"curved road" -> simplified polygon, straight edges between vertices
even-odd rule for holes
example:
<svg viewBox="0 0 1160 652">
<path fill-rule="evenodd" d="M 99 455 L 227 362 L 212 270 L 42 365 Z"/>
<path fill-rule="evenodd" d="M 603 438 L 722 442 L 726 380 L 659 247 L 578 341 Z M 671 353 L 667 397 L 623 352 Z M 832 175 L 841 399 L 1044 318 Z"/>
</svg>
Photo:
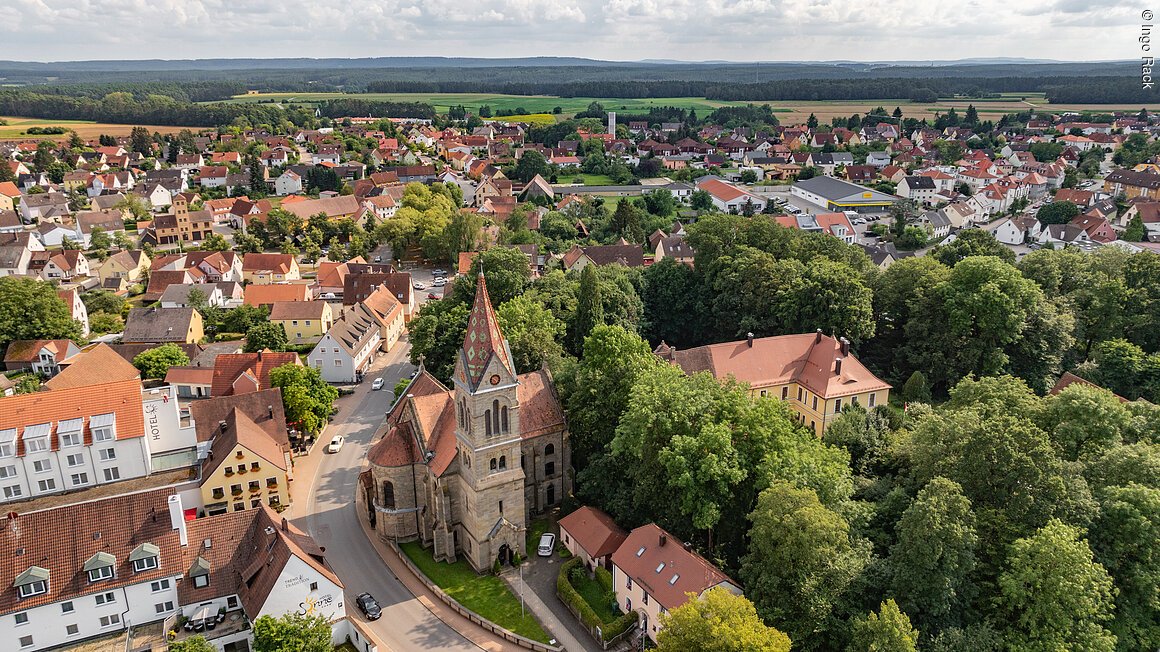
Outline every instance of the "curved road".
<svg viewBox="0 0 1160 652">
<path fill-rule="evenodd" d="M 443 650 L 478 652 L 479 648 L 435 616 L 395 577 L 366 537 L 356 514 L 354 501 L 357 479 L 374 433 L 390 406 L 395 382 L 413 371 L 408 359 L 409 344 L 404 340 L 391 352 L 380 357 L 375 363 L 367 381 L 358 386 L 355 393 L 338 401 L 339 411 L 326 437 L 342 434 L 347 441 L 339 453 L 321 455 L 313 478 L 303 477 L 297 481 L 311 483 L 304 513 L 295 514 L 296 525 L 310 533 L 327 552 L 327 560 L 344 583 L 348 615 L 361 618 L 353 599 L 362 592 L 371 592 L 383 607 L 383 617 L 366 625 L 394 652 L 417 650 Z M 386 382 L 382 391 L 370 391 L 370 378 L 383 377 Z M 321 448 L 311 455 L 322 454 Z"/>
</svg>

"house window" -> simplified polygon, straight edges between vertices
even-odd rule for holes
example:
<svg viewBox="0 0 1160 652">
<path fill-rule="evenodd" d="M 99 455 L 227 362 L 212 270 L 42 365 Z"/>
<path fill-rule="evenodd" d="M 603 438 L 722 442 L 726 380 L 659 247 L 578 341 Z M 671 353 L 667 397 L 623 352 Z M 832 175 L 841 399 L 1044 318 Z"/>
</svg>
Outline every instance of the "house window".
<svg viewBox="0 0 1160 652">
<path fill-rule="evenodd" d="M 105 592 L 107 593 L 98 594 L 95 599 L 97 606 L 113 603 L 115 602 L 115 593 L 111 592 Z"/>
<path fill-rule="evenodd" d="M 812 409 L 817 410 L 818 406 L 818 397 L 814 396 L 812 400 Z"/>
<path fill-rule="evenodd" d="M 167 613 L 174 610 L 174 605 L 172 601 L 167 601 L 165 602 L 156 604 L 155 607 L 156 613 L 159 614 Z"/>
<path fill-rule="evenodd" d="M 18 591 L 20 598 L 26 598 L 42 594 L 47 593 L 48 589 L 48 584 L 47 580 L 38 580 L 20 586 Z"/>
<path fill-rule="evenodd" d="M 33 637 L 30 635 L 20 637 L 19 642 L 21 648 L 25 648 L 33 646 Z"/>
<path fill-rule="evenodd" d="M 799 402 L 801 401 L 803 396 L 803 392 L 802 388 L 799 387 L 797 391 L 797 399 Z"/>
<path fill-rule="evenodd" d="M 875 407 L 876 401 L 876 394 L 874 393 L 870 393 L 868 399 L 868 406 L 872 408 Z"/>
<path fill-rule="evenodd" d="M 112 448 L 108 448 L 106 449 L 101 449 L 99 452 L 99 457 L 101 461 L 108 461 L 116 459 L 116 450 Z"/>
<path fill-rule="evenodd" d="M 841 411 L 842 401 L 839 397 L 838 399 L 835 399 L 834 406 L 834 411 L 835 413 L 839 413 Z"/>
<path fill-rule="evenodd" d="M 765 390 L 761 390 L 760 392 L 760 396 L 762 397 L 766 397 L 767 395 L 767 391 Z"/>
<path fill-rule="evenodd" d="M 335 367 L 341 367 L 342 365 L 342 361 L 336 358 L 333 362 Z"/>
<path fill-rule="evenodd" d="M 89 479 L 87 473 L 80 473 L 76 474 L 71 474 L 71 481 L 73 486 L 81 486 L 89 483 Z"/>
<path fill-rule="evenodd" d="M 156 569 L 158 566 L 158 556 L 149 556 L 141 559 L 138 559 L 133 562 L 134 572 L 142 572 L 147 570 Z"/>
<path fill-rule="evenodd" d="M 37 460 L 33 462 L 33 466 L 34 472 L 39 473 L 47 472 L 52 470 L 52 465 L 51 460 L 46 459 L 44 460 Z"/>
<path fill-rule="evenodd" d="M 227 599 L 227 609 L 238 609 L 238 598 L 235 596 L 229 596 Z"/>
<path fill-rule="evenodd" d="M 0 479 L 4 479 L 14 477 L 16 476 L 16 469 L 15 465 L 10 465 L 8 466 L 0 467 Z"/>
<path fill-rule="evenodd" d="M 115 481 L 120 479 L 119 469 L 116 467 L 111 467 L 103 470 L 104 477 L 107 482 Z"/>
<path fill-rule="evenodd" d="M 114 576 L 114 570 L 112 566 L 101 566 L 88 571 L 90 582 L 95 582 L 110 579 Z"/>
<path fill-rule="evenodd" d="M 17 625 L 26 624 L 29 620 L 27 612 L 20 612 L 15 614 L 14 618 Z"/>
<path fill-rule="evenodd" d="M 101 616 L 99 620 L 101 627 L 108 627 L 120 624 L 121 620 L 120 615 L 115 613 L 104 616 Z"/>
<path fill-rule="evenodd" d="M 17 498 L 22 496 L 22 487 L 19 485 L 12 485 L 3 487 L 3 494 L 6 499 L 10 499 Z"/>
<path fill-rule="evenodd" d="M 625 607 L 625 611 L 628 612 L 632 611 L 632 607 L 631 598 L 627 597 L 626 596 Z"/>
<path fill-rule="evenodd" d="M 69 467 L 73 467 L 80 466 L 84 464 L 84 456 L 81 454 L 72 454 L 67 456 L 66 460 Z"/>
<path fill-rule="evenodd" d="M 68 601 L 61 604 L 62 614 L 66 614 L 70 613 L 74 611 L 74 606 L 72 601 Z"/>
<path fill-rule="evenodd" d="M 499 506 L 499 510 L 500 514 L 503 514 L 503 501 L 501 500 L 502 501 L 498 501 Z"/>
<path fill-rule="evenodd" d="M 212 489 L 212 496 L 214 500 L 222 500 L 224 497 L 224 489 L 220 487 Z"/>
<path fill-rule="evenodd" d="M 393 483 L 389 481 L 384 481 L 382 486 L 383 492 L 383 504 L 386 509 L 395 509 L 396 505 Z"/>
<path fill-rule="evenodd" d="M 256 508 L 261 506 L 261 500 L 259 497 L 258 499 L 254 499 L 250 501 L 250 507 L 252 508 Z"/>
<path fill-rule="evenodd" d="M 259 462 L 251 462 L 250 466 L 250 470 L 255 471 L 261 470 L 260 469 L 260 467 Z"/>
<path fill-rule="evenodd" d="M 251 492 L 260 491 L 260 482 L 256 480 L 249 482 L 248 487 Z"/>
<path fill-rule="evenodd" d="M 48 450 L 47 438 L 43 437 L 39 437 L 31 439 L 26 439 L 25 442 L 26 453 L 42 452 Z"/>
<path fill-rule="evenodd" d="M 497 434 L 501 432 L 500 423 L 500 410 L 498 400 L 493 400 L 492 414 L 494 422 L 493 427 L 493 431 Z"/>
<path fill-rule="evenodd" d="M 851 399 L 851 404 L 855 406 L 857 406 L 859 402 L 857 396 L 853 396 Z"/>
<path fill-rule="evenodd" d="M 788 395 L 788 386 L 782 388 L 781 396 L 782 400 L 786 400 Z"/>
<path fill-rule="evenodd" d="M 194 587 L 197 588 L 203 588 L 209 586 L 209 579 L 208 575 L 199 575 L 192 578 Z"/>
<path fill-rule="evenodd" d="M 153 593 L 164 591 L 169 589 L 171 585 L 169 579 L 162 579 L 164 580 L 155 581 L 151 583 L 150 588 Z"/>
<path fill-rule="evenodd" d="M 66 626 L 66 635 L 71 636 L 75 635 L 79 632 L 79 628 L 77 624 L 70 624 Z"/>
<path fill-rule="evenodd" d="M 90 428 L 92 433 L 93 441 L 97 442 L 112 441 L 115 437 L 115 414 L 112 413 L 108 414 L 94 416 L 90 421 Z"/>
<path fill-rule="evenodd" d="M 633 587 L 632 581 L 631 577 L 626 577 L 626 589 L 630 591 Z"/>
<path fill-rule="evenodd" d="M 60 437 L 60 443 L 61 447 L 70 447 L 82 445 L 82 434 L 79 432 L 69 432 L 67 433 L 59 433 Z"/>
<path fill-rule="evenodd" d="M 47 479 L 38 481 L 38 488 L 41 492 L 52 491 L 56 489 L 55 482 L 53 479 Z"/>
<path fill-rule="evenodd" d="M 554 475 L 555 471 L 555 466 L 554 462 L 546 462 L 545 465 L 545 476 L 550 477 Z"/>
<path fill-rule="evenodd" d="M 643 592 L 642 602 L 644 606 L 649 604 L 649 597 L 647 593 L 648 592 Z"/>
</svg>

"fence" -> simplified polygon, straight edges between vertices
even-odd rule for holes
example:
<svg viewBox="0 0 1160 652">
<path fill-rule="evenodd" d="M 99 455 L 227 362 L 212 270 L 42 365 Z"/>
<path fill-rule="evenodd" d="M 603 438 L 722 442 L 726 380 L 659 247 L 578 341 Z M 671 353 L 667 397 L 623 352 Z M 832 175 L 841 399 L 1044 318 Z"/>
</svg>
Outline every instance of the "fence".
<svg viewBox="0 0 1160 652">
<path fill-rule="evenodd" d="M 486 619 L 465 607 L 447 594 L 430 580 L 416 567 L 402 550 L 392 541 L 392 546 L 399 558 L 416 577 L 444 603 L 472 622 L 506 640 L 536 652 L 564 652 L 562 647 L 548 645 L 521 636 Z"/>
</svg>

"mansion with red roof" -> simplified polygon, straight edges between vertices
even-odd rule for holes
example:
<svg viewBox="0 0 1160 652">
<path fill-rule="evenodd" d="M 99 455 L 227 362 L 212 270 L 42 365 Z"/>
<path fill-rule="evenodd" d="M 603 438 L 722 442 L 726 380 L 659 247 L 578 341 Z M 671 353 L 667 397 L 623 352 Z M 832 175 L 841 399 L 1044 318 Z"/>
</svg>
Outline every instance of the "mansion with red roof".
<svg viewBox="0 0 1160 652">
<path fill-rule="evenodd" d="M 454 561 L 462 554 L 476 570 L 489 569 L 496 560 L 509 561 L 514 553 L 525 554 L 526 526 L 531 517 L 555 506 L 570 490 L 570 449 L 566 422 L 550 373 L 545 369 L 517 375 L 509 345 L 502 334 L 481 273 L 464 343 L 457 358 L 451 389 L 422 369 L 386 418 L 380 438 L 368 453 L 370 468 L 362 473 L 356 498 L 359 508 L 366 510 L 381 539 L 417 540 L 432 548 L 436 560 Z"/>
</svg>

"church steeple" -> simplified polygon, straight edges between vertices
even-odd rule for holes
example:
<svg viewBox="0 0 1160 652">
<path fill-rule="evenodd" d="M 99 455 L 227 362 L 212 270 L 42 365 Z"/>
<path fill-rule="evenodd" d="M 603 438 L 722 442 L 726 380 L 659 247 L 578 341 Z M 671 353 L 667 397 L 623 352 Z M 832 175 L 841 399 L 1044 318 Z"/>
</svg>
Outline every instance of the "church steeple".
<svg viewBox="0 0 1160 652">
<path fill-rule="evenodd" d="M 489 297 L 483 272 L 481 267 L 478 277 L 474 303 L 470 315 L 464 343 L 461 352 L 461 367 L 467 386 L 473 391 L 479 388 L 494 358 L 502 369 L 511 378 L 516 377 L 509 348 L 502 334 Z"/>
</svg>

